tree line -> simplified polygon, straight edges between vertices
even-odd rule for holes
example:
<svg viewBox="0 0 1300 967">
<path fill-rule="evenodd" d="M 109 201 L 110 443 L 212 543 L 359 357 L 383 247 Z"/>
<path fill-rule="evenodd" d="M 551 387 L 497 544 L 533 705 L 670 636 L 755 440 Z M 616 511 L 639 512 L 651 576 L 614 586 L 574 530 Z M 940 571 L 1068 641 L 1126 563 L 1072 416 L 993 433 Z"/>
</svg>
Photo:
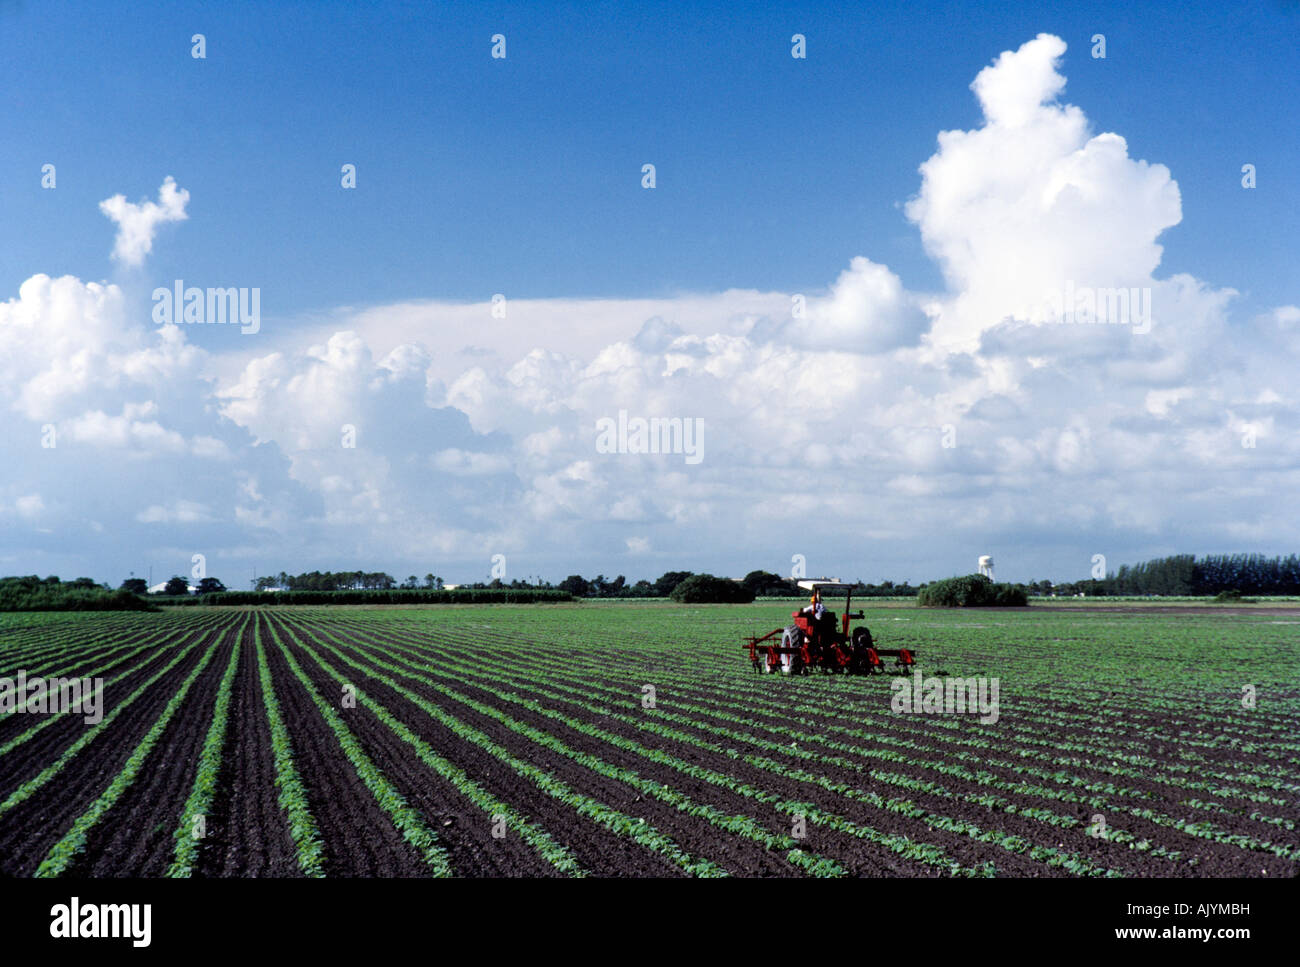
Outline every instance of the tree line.
<svg viewBox="0 0 1300 967">
<path fill-rule="evenodd" d="M 1086 594 L 1090 596 L 1143 595 L 1168 596 L 1258 595 L 1300 596 L 1300 555 L 1276 556 L 1240 553 L 1197 556 L 1175 555 L 1121 567 L 1104 578 L 1070 582 L 1034 581 L 1022 586 L 1030 596 Z M 756 569 L 738 581 L 683 570 L 666 572 L 657 579 L 629 583 L 623 574 L 610 579 L 600 574 L 589 580 L 576 573 L 555 584 L 542 580 L 493 581 L 459 585 L 465 591 L 530 592 L 526 600 L 562 600 L 566 598 L 667 598 L 690 579 L 696 579 L 677 597 L 681 600 L 745 601 L 762 598 L 807 596 L 794 579 Z M 200 579 L 192 596 L 188 580 L 176 575 L 166 582 L 163 594 L 177 601 L 214 601 L 213 595 L 246 595 L 248 602 L 275 603 L 267 594 L 305 593 L 430 592 L 427 600 L 450 600 L 442 578 L 430 573 L 421 578 L 411 575 L 401 582 L 385 572 L 353 571 L 266 575 L 253 582 L 254 592 L 232 592 L 215 576 Z M 26 575 L 0 578 L 0 611 L 130 609 L 151 608 L 146 581 L 128 577 L 117 590 L 83 576 L 67 582 L 55 576 Z M 860 597 L 916 597 L 928 584 L 858 582 L 853 583 L 853 595 Z M 461 595 L 466 602 L 480 598 Z M 538 591 L 559 593 L 532 596 Z"/>
<path fill-rule="evenodd" d="M 1101 579 L 1059 582 L 1040 580 L 1021 585 L 1029 596 L 1068 595 L 1114 596 L 1118 595 L 1209 596 L 1227 592 L 1266 595 L 1300 595 L 1300 555 L 1269 557 L 1259 554 L 1227 554 L 1202 556 L 1177 555 L 1125 566 Z M 686 580 L 698 576 L 694 571 L 669 571 L 654 580 L 628 581 L 623 574 L 610 579 L 601 573 L 589 579 L 575 573 L 556 583 L 540 579 L 479 582 L 458 585 L 467 589 L 560 590 L 579 598 L 667 598 Z M 258 579 L 254 588 L 317 591 L 417 589 L 438 590 L 444 586 L 441 578 L 429 573 L 421 579 L 411 575 L 402 582 L 383 572 L 312 572 L 294 576 L 283 573 Z M 797 586 L 797 580 L 762 570 L 752 570 L 737 582 L 752 598 L 803 597 L 809 593 Z M 915 597 L 932 582 L 911 583 L 886 580 L 876 585 L 858 580 L 851 584 L 854 597 Z M 703 574 L 710 581 L 731 580 Z M 730 589 L 724 597 L 734 599 Z"/>
<path fill-rule="evenodd" d="M 328 572 L 313 571 L 297 575 L 290 575 L 283 571 L 276 575 L 269 575 L 256 579 L 253 583 L 253 591 L 283 590 L 288 591 L 333 591 L 415 589 L 440 590 L 443 585 L 442 578 L 428 573 L 422 581 L 412 574 L 401 585 L 395 578 L 385 572 L 366 572 L 358 571 Z"/>
<path fill-rule="evenodd" d="M 1256 595 L 1300 595 L 1300 556 L 1293 554 L 1285 556 L 1240 553 L 1197 556 L 1189 554 L 1169 556 L 1132 565 L 1124 565 L 1104 578 L 1054 586 L 1049 582 L 1036 582 L 1035 587 L 1059 592 L 1110 595 L 1207 596 L 1233 592 Z"/>
<path fill-rule="evenodd" d="M 531 586 L 523 589 L 493 589 L 460 587 L 448 590 L 394 588 L 385 590 L 373 589 L 369 590 L 229 591 L 215 594 L 186 596 L 167 603 L 179 605 L 378 605 L 447 604 L 513 604 L 556 603 L 572 600 L 572 595 L 556 589 L 544 589 Z"/>
<path fill-rule="evenodd" d="M 629 585 L 622 574 L 610 581 L 601 574 L 589 581 L 578 575 L 570 575 L 556 586 L 578 597 L 635 598 L 671 597 L 676 589 L 688 579 L 698 577 L 712 581 L 728 581 L 709 574 L 698 575 L 690 571 L 670 571 L 653 581 L 641 580 Z M 806 597 L 809 592 L 797 586 L 797 580 L 761 570 L 753 570 L 738 581 L 732 582 L 749 592 L 750 598 L 785 597 Z M 897 596 L 910 597 L 916 595 L 920 589 L 905 582 L 898 584 L 888 581 L 875 585 L 858 581 L 853 584 L 853 595 L 858 596 L 893 597 Z"/>
<path fill-rule="evenodd" d="M 190 587 L 189 582 L 181 576 L 174 576 L 167 581 L 161 594 L 172 596 L 188 595 Z M 201 594 L 217 593 L 227 591 L 225 586 L 218 578 L 206 577 L 201 579 L 195 587 L 196 593 Z M 144 579 L 134 578 L 129 578 L 122 582 L 120 589 L 138 595 L 145 595 L 149 593 L 149 588 Z"/>
<path fill-rule="evenodd" d="M 115 591 L 84 576 L 64 583 L 55 575 L 43 579 L 36 575 L 0 577 L 0 611 L 64 611 L 107 610 L 147 610 L 151 607 L 146 601 L 130 591 L 122 590 Z"/>
</svg>

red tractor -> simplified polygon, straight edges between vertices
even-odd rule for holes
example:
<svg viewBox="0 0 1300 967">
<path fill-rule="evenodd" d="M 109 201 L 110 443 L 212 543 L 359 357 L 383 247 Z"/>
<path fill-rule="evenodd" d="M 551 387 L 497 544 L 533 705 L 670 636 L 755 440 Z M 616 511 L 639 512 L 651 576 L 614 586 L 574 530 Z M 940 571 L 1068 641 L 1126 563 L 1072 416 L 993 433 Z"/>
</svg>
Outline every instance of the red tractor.
<svg viewBox="0 0 1300 967">
<path fill-rule="evenodd" d="M 915 665 L 915 655 L 907 649 L 881 649 L 876 647 L 869 629 L 861 624 L 849 632 L 849 620 L 863 620 L 863 612 L 850 612 L 852 586 L 833 579 L 799 580 L 798 586 L 812 592 L 810 604 L 792 613 L 793 623 L 785 628 L 779 628 L 761 637 L 750 636 L 745 645 L 755 671 L 762 673 L 807 674 L 814 669 L 832 673 L 857 674 L 883 673 L 882 657 L 894 657 L 898 666 Z M 835 613 L 823 606 L 822 591 L 841 589 L 847 592 L 844 611 L 838 623 Z M 780 635 L 780 645 L 774 642 Z"/>
</svg>

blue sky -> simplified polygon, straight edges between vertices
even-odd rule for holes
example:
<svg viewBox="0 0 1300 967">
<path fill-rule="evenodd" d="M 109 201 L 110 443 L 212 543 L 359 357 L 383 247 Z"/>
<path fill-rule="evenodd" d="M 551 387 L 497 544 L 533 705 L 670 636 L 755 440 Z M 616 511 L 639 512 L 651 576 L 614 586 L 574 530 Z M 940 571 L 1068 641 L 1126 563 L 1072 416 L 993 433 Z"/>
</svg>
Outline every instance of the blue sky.
<svg viewBox="0 0 1300 967">
<path fill-rule="evenodd" d="M 268 314 L 427 296 L 470 301 L 504 290 L 532 297 L 626 296 L 733 287 L 815 289 L 833 266 L 859 251 L 892 266 L 912 288 L 935 288 L 941 279 L 898 207 L 917 190 L 916 168 L 932 151 L 937 130 L 971 126 L 979 117 L 966 85 L 993 54 L 1045 30 L 1066 40 L 1067 98 L 1084 105 L 1097 129 L 1124 131 L 1135 157 L 1156 157 L 1172 169 L 1188 197 L 1182 226 L 1166 240 L 1165 267 L 1232 282 L 1252 303 L 1280 302 L 1295 263 L 1283 242 L 1297 235 L 1299 130 L 1279 122 L 1281 106 L 1300 102 L 1300 13 L 1265 4 L 1077 5 L 999 4 L 973 11 L 963 4 L 764 5 L 544 4 L 141 3 L 119 11 L 101 4 L 28 4 L 4 12 L 1 124 L 8 154 L 0 216 L 13 230 L 0 241 L 0 274 L 11 286 L 39 270 L 103 277 L 105 223 L 93 204 L 109 194 L 150 195 L 168 173 L 194 194 L 190 232 L 176 233 L 152 267 L 167 276 L 180 267 L 215 278 L 262 278 Z M 32 192 L 30 171 L 57 158 L 61 184 L 56 197 Z M 1238 171 L 1244 162 L 1256 163 L 1269 192 L 1242 196 Z M 338 168 L 345 161 L 359 165 L 359 191 L 340 194 Z M 640 190 L 640 165 L 655 162 L 659 185 L 653 197 Z M 799 31 L 810 37 L 806 61 L 791 59 L 789 37 Z M 189 37 L 199 31 L 209 38 L 206 61 L 191 59 Z M 507 58 L 490 60 L 490 36 L 507 34 Z M 1107 35 L 1107 59 L 1092 60 L 1089 37 Z"/>
<path fill-rule="evenodd" d="M 1297 4 L 878 5 L 462 4 L 47 4 L 0 2 L 0 295 L 17 319 L 24 282 L 39 275 L 78 281 L 74 312 L 104 313 L 91 376 L 73 338 L 24 363 L 16 335 L 4 404 L 18 415 L 0 521 L 11 553 L 0 570 L 84 573 L 115 582 L 148 561 L 159 575 L 204 547 L 214 574 L 363 565 L 473 580 L 495 548 L 519 561 L 516 576 L 778 568 L 802 550 L 815 570 L 921 579 L 962 569 L 972 554 L 1003 548 L 1014 577 L 1084 575 L 1094 545 L 1115 563 L 1169 551 L 1294 550 L 1295 532 L 1248 519 L 1251 501 L 1280 495 L 1295 471 L 1294 446 L 1281 444 L 1295 407 L 1282 367 L 1296 334 L 1300 129 L 1283 121 L 1300 101 Z M 1066 85 L 1046 100 L 1082 110 L 1088 137 L 1114 131 L 1127 145 L 1078 219 L 1042 221 L 1043 245 L 1098 286 L 1135 278 L 1179 289 L 1167 303 L 1189 329 L 1151 353 L 1109 340 L 998 352 L 976 342 L 1019 305 L 986 281 L 1012 268 L 954 253 L 994 242 L 1025 199 L 977 213 L 909 213 L 941 131 L 990 129 L 971 82 L 996 59 L 1046 33 L 1069 48 L 1053 60 Z M 129 362 L 161 336 L 148 322 L 149 291 L 173 282 L 260 288 L 263 329 L 254 340 L 224 327 L 187 327 L 165 366 Z M 604 461 L 591 445 L 595 419 L 621 409 L 711 421 L 717 452 L 694 477 L 660 459 Z M 118 193 L 132 204 L 156 197 L 166 175 L 188 194 L 184 220 L 159 225 L 140 265 L 110 258 L 116 227 L 98 205 Z M 958 182 L 991 199 L 1049 170 L 954 160 L 979 172 L 933 179 L 930 200 Z M 964 463 L 941 467 L 894 438 L 920 439 L 966 416 L 978 425 Z M 331 392 L 342 422 L 363 423 L 367 470 L 334 466 L 336 426 L 302 429 L 329 407 L 311 392 Z M 1276 444 L 1254 469 L 1213 458 L 1212 429 L 1236 440 L 1251 421 Z M 1193 494 L 1220 493 L 1215 511 L 1130 503 L 1165 473 Z M 69 427 L 58 473 L 28 444 L 47 423 Z M 814 299 L 814 334 L 781 327 L 791 293 Z M 863 436 L 803 473 L 790 456 L 849 434 Z M 516 307 L 494 342 L 481 309 L 496 292 Z M 1145 163 L 1167 168 L 1159 204 L 1132 181 Z M 776 406 L 818 364 L 835 368 L 793 405 Z M 1064 389 L 1073 378 L 1102 410 L 1083 417 Z M 61 491 L 69 472 L 101 481 L 94 497 Z M 1033 520 L 1002 512 L 1028 492 L 1044 501 Z M 1230 386 L 1217 347 L 1232 342 L 1242 361 Z M 1048 142 L 1014 136 L 992 150 L 1033 153 Z M 94 308 L 94 282 L 115 286 L 121 301 Z M 656 315 L 676 330 L 658 343 L 641 328 Z M 984 522 L 954 541 L 947 516 Z M 357 189 L 339 187 L 341 164 L 357 164 Z M 57 165 L 57 189 L 39 188 L 44 163 Z M 790 57 L 791 34 L 807 36 L 807 59 Z M 1242 164 L 1256 165 L 1258 188 L 1242 189 Z M 489 57 L 494 33 L 506 35 L 506 59 Z M 1089 56 L 1094 33 L 1106 35 L 1106 59 Z M 193 33 L 205 34 L 207 58 L 191 57 Z M 656 165 L 657 187 L 641 188 L 644 163 Z M 434 487 L 438 509 L 412 518 Z"/>
</svg>

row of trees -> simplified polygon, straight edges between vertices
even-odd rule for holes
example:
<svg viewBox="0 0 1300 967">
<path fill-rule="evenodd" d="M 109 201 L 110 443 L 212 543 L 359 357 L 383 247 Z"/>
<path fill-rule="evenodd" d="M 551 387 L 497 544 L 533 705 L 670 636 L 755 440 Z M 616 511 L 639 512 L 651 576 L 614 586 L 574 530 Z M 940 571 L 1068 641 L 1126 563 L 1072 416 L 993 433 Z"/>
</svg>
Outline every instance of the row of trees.
<svg viewBox="0 0 1300 967">
<path fill-rule="evenodd" d="M 0 611 L 125 610 L 145 610 L 150 606 L 136 595 L 125 591 L 115 591 L 84 576 L 64 583 L 55 575 L 43 579 L 36 575 L 0 577 Z"/>
<path fill-rule="evenodd" d="M 1186 596 L 1210 596 L 1228 592 L 1264 595 L 1300 595 L 1300 556 L 1294 555 L 1270 557 L 1258 554 L 1176 555 L 1121 567 L 1104 578 L 1073 582 L 1055 583 L 1045 580 L 1030 583 L 1030 590 L 1038 594 L 1081 594 L 1101 596 L 1130 595 Z"/>
<path fill-rule="evenodd" d="M 1066 582 L 1043 580 L 1015 585 L 1027 595 L 1084 595 L 1093 596 L 1138 595 L 1212 595 L 1234 591 L 1246 594 L 1275 595 L 1300 595 L 1300 556 L 1268 557 L 1259 554 L 1207 555 L 1179 555 L 1122 567 L 1105 578 Z M 653 581 L 641 580 L 630 584 L 622 574 L 611 580 L 600 574 L 589 580 L 579 575 L 570 575 L 554 586 L 579 598 L 639 598 L 670 597 L 676 587 L 695 574 L 689 571 L 670 571 Z M 737 582 L 754 597 L 798 597 L 806 595 L 793 579 L 756 569 Z M 899 584 L 887 580 L 875 585 L 858 581 L 852 585 L 855 597 L 915 597 L 930 585 L 925 581 L 915 587 L 906 581 Z M 549 582 L 505 584 L 497 581 L 468 587 L 553 587 Z"/>
<path fill-rule="evenodd" d="M 390 575 L 382 572 L 323 572 L 315 571 L 297 575 L 290 575 L 283 571 L 276 575 L 267 575 L 253 581 L 253 590 L 259 592 L 279 590 L 300 591 L 405 590 L 441 590 L 444 585 L 442 578 L 428 573 L 422 580 L 413 574 L 400 583 Z M 172 576 L 161 593 L 168 595 L 187 595 L 190 586 L 187 580 L 180 576 Z M 226 586 L 217 578 L 205 577 L 195 586 L 197 594 L 219 593 L 227 591 Z M 140 595 L 148 593 L 148 587 L 144 579 L 130 578 L 122 583 L 121 588 Z M 534 587 L 534 585 L 518 585 L 522 587 Z M 502 586 L 498 580 L 493 586 Z"/>
<path fill-rule="evenodd" d="M 554 603 L 573 600 L 570 595 L 560 590 L 528 586 L 522 589 L 496 589 L 460 587 L 456 589 L 414 589 L 311 591 L 227 591 L 221 594 L 183 597 L 169 603 L 180 605 L 369 605 L 456 604 Z"/>
<path fill-rule="evenodd" d="M 1221 594 L 1300 595 L 1300 555 L 1225 554 L 1204 556 L 1176 555 L 1122 567 L 1102 579 L 1055 583 L 1046 579 L 1019 586 L 1031 595 L 1113 595 L 1208 596 Z M 468 590 L 560 591 L 578 598 L 661 598 L 674 596 L 674 591 L 689 579 L 697 578 L 682 600 L 751 600 L 764 597 L 801 597 L 806 594 L 793 579 L 755 569 L 739 581 L 684 571 L 668 571 L 656 579 L 629 583 L 623 574 L 610 579 L 600 574 L 590 580 L 575 574 L 554 585 L 547 581 L 496 580 L 459 586 Z M 65 583 L 56 576 L 29 575 L 0 578 L 0 610 L 92 609 L 144 606 L 133 601 L 149 591 L 144 579 L 125 579 L 117 592 L 84 576 Z M 417 590 L 442 591 L 443 579 L 430 573 L 421 578 L 411 575 L 401 582 L 385 572 L 352 571 L 267 575 L 254 582 L 256 592 L 278 589 L 320 592 Z M 914 597 L 931 585 L 887 582 L 875 585 L 857 581 L 852 588 L 856 597 Z M 185 577 L 172 576 L 162 594 L 178 598 L 187 596 L 190 586 Z M 197 582 L 198 595 L 229 593 L 220 580 L 208 576 Z"/>
<path fill-rule="evenodd" d="M 170 596 L 176 596 L 188 594 L 190 585 L 186 579 L 180 576 L 173 576 L 165 584 L 162 594 Z M 225 592 L 226 588 L 220 580 L 210 577 L 204 577 L 196 587 L 196 593 L 203 594 Z M 149 593 L 149 588 L 144 579 L 134 578 L 129 578 L 122 583 L 120 590 L 129 592 L 133 594 L 142 595 Z"/>
<path fill-rule="evenodd" d="M 637 598 L 672 597 L 675 589 L 688 579 L 701 576 L 689 571 L 669 571 L 653 581 L 641 580 L 629 585 L 621 574 L 611 581 L 600 575 L 590 581 L 579 575 L 570 575 L 556 586 L 580 598 Z M 749 600 L 759 597 L 802 597 L 808 595 L 806 591 L 798 587 L 796 580 L 761 570 L 753 570 L 739 581 L 706 575 L 711 581 L 727 581 L 743 589 Z M 853 595 L 882 597 L 901 596 L 915 596 L 919 589 L 905 582 L 900 585 L 888 580 L 877 586 L 859 581 L 853 585 Z M 718 589 L 722 585 L 711 585 Z"/>
<path fill-rule="evenodd" d="M 279 589 L 293 591 L 391 590 L 397 588 L 410 589 L 421 588 L 435 590 L 442 589 L 443 579 L 428 573 L 423 580 L 412 575 L 399 585 L 398 581 L 389 574 L 381 572 L 365 572 L 359 571 L 328 572 L 313 571 L 297 575 L 290 575 L 283 571 L 276 575 L 264 576 L 253 581 L 253 590 L 260 591 Z"/>
<path fill-rule="evenodd" d="M 443 578 L 429 573 L 422 579 L 412 574 L 400 583 L 388 573 L 355 571 L 333 572 L 314 571 L 297 575 L 282 573 L 264 576 L 253 581 L 253 590 L 262 593 L 278 591 L 320 591 L 325 592 L 393 590 L 444 590 Z M 557 584 L 544 581 L 502 580 L 464 584 L 457 587 L 472 590 L 548 590 L 563 591 L 578 597 L 667 597 L 678 584 L 693 574 L 688 571 L 667 572 L 654 582 L 642 580 L 630 585 L 622 574 L 611 580 L 601 574 L 590 580 L 574 574 Z M 183 595 L 188 593 L 189 584 L 182 576 L 170 578 L 162 594 Z M 197 594 L 225 592 L 227 588 L 216 578 L 203 578 L 196 587 Z M 148 593 L 148 587 L 144 579 L 130 578 L 123 582 L 122 589 L 141 595 Z M 779 583 L 781 579 L 768 575 Z"/>
<path fill-rule="evenodd" d="M 570 575 L 558 584 L 557 588 L 578 597 L 613 598 L 644 598 L 669 596 L 675 587 L 693 573 L 686 571 L 675 571 L 666 573 L 654 582 L 641 580 L 629 585 L 622 574 L 611 580 L 600 574 L 589 581 L 578 575 Z"/>
<path fill-rule="evenodd" d="M 1108 593 L 1131 594 L 1175 594 L 1214 595 L 1231 590 L 1247 594 L 1276 595 L 1300 595 L 1300 556 L 1295 555 L 1268 557 L 1258 554 L 1205 555 L 1203 557 L 1180 555 L 1143 563 L 1132 568 L 1121 567 L 1118 573 L 1107 579 Z"/>
</svg>

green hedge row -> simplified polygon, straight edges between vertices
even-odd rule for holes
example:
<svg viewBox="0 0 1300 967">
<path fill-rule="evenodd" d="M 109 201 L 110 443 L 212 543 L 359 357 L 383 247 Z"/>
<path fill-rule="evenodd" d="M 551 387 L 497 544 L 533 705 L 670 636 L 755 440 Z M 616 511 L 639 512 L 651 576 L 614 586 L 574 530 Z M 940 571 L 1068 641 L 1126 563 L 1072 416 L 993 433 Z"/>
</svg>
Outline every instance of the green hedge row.
<svg viewBox="0 0 1300 967">
<path fill-rule="evenodd" d="M 465 604 L 514 604 L 566 602 L 574 599 L 568 592 L 548 589 L 472 589 L 434 590 L 416 589 L 410 590 L 294 591 L 255 592 L 233 591 L 184 597 L 164 598 L 160 602 L 169 605 L 354 605 Z"/>
<path fill-rule="evenodd" d="M 97 588 L 71 588 L 64 585 L 43 585 L 32 588 L 10 585 L 0 589 L 0 612 L 23 611 L 65 611 L 156 610 L 150 602 L 127 591 L 113 591 Z"/>
</svg>

